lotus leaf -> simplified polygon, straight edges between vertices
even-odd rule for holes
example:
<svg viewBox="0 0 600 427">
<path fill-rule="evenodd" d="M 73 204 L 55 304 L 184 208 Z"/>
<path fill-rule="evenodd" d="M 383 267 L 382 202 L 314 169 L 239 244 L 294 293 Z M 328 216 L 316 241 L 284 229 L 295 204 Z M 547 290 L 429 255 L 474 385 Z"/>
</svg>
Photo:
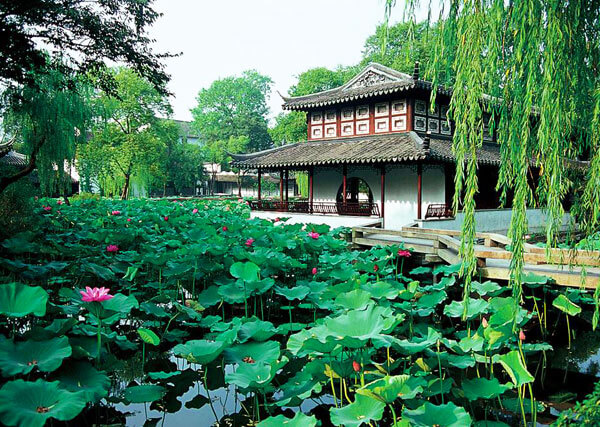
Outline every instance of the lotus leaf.
<svg viewBox="0 0 600 427">
<path fill-rule="evenodd" d="M 336 426 L 357 427 L 363 424 L 367 424 L 373 421 L 377 421 L 381 420 L 385 408 L 385 404 L 378 400 L 365 395 L 357 394 L 354 402 L 342 408 L 331 408 L 330 411 L 331 422 Z"/>
<path fill-rule="evenodd" d="M 249 363 L 261 362 L 270 363 L 276 361 L 280 356 L 280 347 L 278 342 L 274 341 L 267 341 L 259 343 L 252 342 L 238 345 L 228 348 L 224 351 L 225 359 L 228 363 L 242 363 L 250 360 L 254 361 Z"/>
<path fill-rule="evenodd" d="M 77 361 L 62 366 L 55 376 L 60 382 L 60 387 L 73 392 L 82 392 L 86 401 L 94 403 L 99 401 L 107 395 L 110 384 L 110 378 L 103 372 L 96 370 L 89 362 Z"/>
<path fill-rule="evenodd" d="M 34 382 L 23 381 L 19 379 L 5 384 L 0 390 L 0 418 L 5 425 L 13 426 L 43 427 L 47 420 L 52 418 L 62 421 L 67 421 L 73 419 L 82 411 L 86 404 L 84 393 L 72 392 L 59 388 L 59 381 L 47 382 L 41 379 Z"/>
<path fill-rule="evenodd" d="M 466 398 L 472 401 L 478 399 L 478 398 L 489 399 L 495 398 L 511 388 L 510 386 L 500 384 L 496 378 L 489 379 L 485 378 L 466 379 L 462 383 L 462 389 Z"/>
<path fill-rule="evenodd" d="M 138 330 L 137 331 L 141 338 L 145 343 L 150 344 L 155 346 L 159 345 L 160 341 L 160 339 L 152 330 L 145 328 L 138 328 Z"/>
<path fill-rule="evenodd" d="M 218 291 L 220 287 L 212 285 L 205 289 L 198 297 L 198 301 L 202 306 L 206 307 L 210 307 L 215 305 L 221 302 L 222 298 Z"/>
<path fill-rule="evenodd" d="M 260 268 L 253 262 L 247 262 L 243 263 L 241 262 L 237 262 L 232 264 L 230 268 L 230 273 L 233 277 L 238 278 L 244 281 L 249 282 L 260 280 L 259 279 Z"/>
<path fill-rule="evenodd" d="M 308 294 L 311 289 L 306 286 L 301 285 L 291 288 L 274 287 L 275 292 L 283 296 L 289 301 L 295 300 L 295 299 L 299 300 L 303 300 Z"/>
<path fill-rule="evenodd" d="M 28 374 L 36 367 L 43 372 L 51 372 L 59 368 L 65 358 L 72 354 L 72 350 L 67 337 L 55 338 L 44 341 L 37 341 L 31 340 L 15 343 L 10 340 L 0 337 L 0 368 L 4 376 L 11 376 L 19 374 Z"/>
<path fill-rule="evenodd" d="M 405 418 L 409 421 L 411 426 L 420 427 L 431 426 L 435 425 L 441 427 L 462 427 L 471 425 L 472 421 L 471 417 L 462 407 L 458 407 L 453 403 L 439 405 L 435 405 L 429 402 L 427 402 L 415 410 L 404 409 L 402 413 L 403 418 Z"/>
<path fill-rule="evenodd" d="M 467 318 L 472 319 L 488 311 L 489 305 L 485 300 L 479 299 L 469 298 L 467 301 L 468 308 L 467 311 Z M 444 307 L 444 314 L 450 317 L 462 317 L 465 307 L 463 301 L 454 301 Z"/>
<path fill-rule="evenodd" d="M 471 290 L 475 292 L 481 296 L 492 295 L 490 296 L 495 296 L 509 289 L 508 287 L 502 287 L 498 284 L 489 280 L 482 283 L 475 281 L 471 282 Z"/>
<path fill-rule="evenodd" d="M 581 307 L 570 301 L 568 297 L 563 294 L 559 294 L 552 303 L 552 305 L 560 310 L 570 316 L 575 316 L 582 311 Z"/>
<path fill-rule="evenodd" d="M 397 375 L 395 376 L 386 376 L 380 379 L 374 381 L 357 390 L 357 393 L 366 395 L 376 399 L 386 404 L 392 404 L 397 398 L 406 399 L 414 399 L 417 395 L 423 391 L 424 380 L 421 378 L 413 377 L 409 375 Z"/>
<path fill-rule="evenodd" d="M 185 403 L 185 407 L 187 408 L 194 409 L 198 409 L 202 408 L 206 404 L 210 403 L 210 398 L 209 400 L 206 396 L 199 394 L 189 401 Z"/>
<path fill-rule="evenodd" d="M 242 344 L 243 343 L 251 339 L 255 341 L 264 341 L 272 337 L 276 333 L 276 329 L 272 323 L 267 321 L 263 321 L 256 318 L 248 321 L 241 326 L 238 332 L 238 338 Z"/>
<path fill-rule="evenodd" d="M 133 403 L 143 403 L 156 401 L 161 399 L 165 394 L 167 390 L 163 387 L 159 385 L 149 384 L 141 385 L 127 387 L 124 391 L 123 396 L 126 401 Z"/>
<path fill-rule="evenodd" d="M 368 292 L 361 289 L 357 289 L 352 291 L 340 294 L 335 298 L 336 305 L 340 306 L 345 309 L 364 309 L 371 300 L 370 297 L 371 296 Z"/>
<path fill-rule="evenodd" d="M 226 345 L 224 342 L 203 340 L 192 340 L 187 342 L 184 344 L 178 344 L 173 349 L 173 353 L 177 356 L 182 357 L 192 363 L 207 364 L 215 360 L 222 352 Z"/>
<path fill-rule="evenodd" d="M 370 293 L 372 298 L 379 299 L 384 298 L 392 300 L 397 297 L 400 291 L 397 287 L 388 282 L 384 282 L 380 281 L 373 284 L 363 286 L 363 289 Z"/>
<path fill-rule="evenodd" d="M 48 299 L 48 294 L 42 287 L 36 286 L 29 286 L 19 283 L 14 283 L 0 284 L 0 313 L 10 317 L 22 317 L 31 314 L 40 317 L 46 315 L 46 306 Z"/>
<path fill-rule="evenodd" d="M 227 373 L 225 379 L 227 383 L 234 384 L 242 389 L 255 388 L 262 388 L 268 385 L 273 378 L 274 374 L 272 366 L 263 362 L 253 363 L 255 364 L 245 363 L 241 364 L 234 373 Z"/>
<path fill-rule="evenodd" d="M 524 384 L 534 381 L 534 377 L 529 373 L 519 353 L 516 349 L 506 354 L 497 357 L 497 359 L 502 365 L 509 375 L 515 385 L 519 387 Z"/>
<path fill-rule="evenodd" d="M 334 318 L 329 318 L 325 320 L 324 324 L 327 329 L 328 335 L 341 342 L 347 347 L 358 348 L 362 347 L 368 340 L 379 335 L 385 327 L 385 324 L 382 316 L 383 308 L 370 305 L 366 310 L 352 310 L 347 313 Z"/>
<path fill-rule="evenodd" d="M 282 407 L 297 406 L 302 405 L 303 401 L 310 398 L 313 393 L 320 393 L 322 389 L 322 386 L 319 380 L 307 370 L 303 370 L 298 373 L 286 383 L 279 387 L 283 394 L 283 395 L 277 399 L 277 405 Z"/>
<path fill-rule="evenodd" d="M 282 426 L 293 427 L 314 427 L 317 425 L 317 421 L 314 415 L 310 416 L 306 415 L 299 411 L 292 419 L 288 418 L 283 415 L 276 416 L 267 418 L 256 425 L 256 427 L 278 427 Z"/>
</svg>

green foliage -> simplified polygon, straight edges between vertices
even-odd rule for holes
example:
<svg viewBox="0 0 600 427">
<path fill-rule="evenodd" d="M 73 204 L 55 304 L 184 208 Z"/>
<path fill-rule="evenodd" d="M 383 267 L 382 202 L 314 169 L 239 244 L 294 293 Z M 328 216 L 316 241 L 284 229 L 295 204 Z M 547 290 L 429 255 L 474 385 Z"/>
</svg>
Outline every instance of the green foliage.
<svg viewBox="0 0 600 427">
<path fill-rule="evenodd" d="M 281 113 L 275 117 L 275 126 L 269 130 L 270 135 L 275 145 L 279 146 L 291 143 L 303 141 L 307 140 L 307 129 L 306 112 L 292 111 L 287 113 Z"/>
<path fill-rule="evenodd" d="M 271 140 L 268 130 L 267 117 L 269 111 L 267 102 L 271 89 L 272 81 L 269 77 L 261 75 L 256 70 L 245 71 L 240 77 L 229 77 L 214 81 L 209 88 L 200 90 L 197 97 L 197 106 L 192 109 L 194 120 L 193 126 L 206 142 L 208 144 L 217 141 L 228 141 L 242 137 L 248 139 L 247 150 L 254 151 L 270 148 Z"/>
<path fill-rule="evenodd" d="M 290 87 L 288 92 L 290 96 L 301 96 L 323 91 L 335 88 L 341 86 L 348 81 L 355 75 L 359 68 L 358 66 L 352 67 L 340 67 L 335 70 L 331 70 L 321 67 L 310 69 L 301 73 L 298 77 L 298 83 Z"/>
<path fill-rule="evenodd" d="M 102 91 L 97 94 L 94 101 L 97 114 L 101 117 L 94 129 L 93 136 L 78 152 L 78 166 L 83 183 L 94 183 L 104 194 L 115 195 L 120 194 L 123 199 L 129 196 L 131 180 L 137 178 L 146 189 L 157 181 L 162 185 L 166 179 L 164 160 L 166 159 L 167 145 L 169 141 L 176 141 L 178 137 L 177 128 L 172 121 L 160 120 L 159 116 L 169 116 L 172 110 L 166 96 L 157 91 L 149 81 L 139 76 L 135 71 L 125 68 L 113 69 L 113 76 L 116 83 L 116 95 Z"/>
<path fill-rule="evenodd" d="M 19 149 L 22 153 L 28 155 L 28 166 L 11 175 L 1 176 L 0 181 L 0 194 L 9 185 L 36 169 L 39 178 L 41 191 L 46 195 L 50 195 L 57 191 L 62 192 L 71 185 L 71 179 L 65 171 L 65 166 L 72 165 L 75 157 L 76 144 L 85 138 L 91 112 L 89 105 L 89 87 L 77 76 L 64 74 L 60 64 L 55 64 L 54 68 L 45 69 L 43 73 L 34 75 L 35 84 L 31 86 L 11 87 L 4 91 L 2 103 L 5 108 L 2 125 L 5 133 L 18 137 L 21 142 Z"/>
<path fill-rule="evenodd" d="M 437 32 L 437 25 L 430 26 L 427 22 L 416 23 L 411 22 L 401 22 L 388 27 L 384 24 L 377 26 L 375 33 L 367 38 L 365 42 L 361 64 L 365 66 L 371 62 L 376 62 L 402 72 L 412 75 L 416 61 L 420 61 L 420 73 L 426 77 L 429 73 L 429 66 L 434 49 Z"/>
<path fill-rule="evenodd" d="M 35 73 L 44 72 L 48 66 L 60 59 L 62 72 L 69 74 L 74 71 L 79 74 L 92 73 L 99 77 L 103 86 L 110 86 L 112 82 L 104 61 L 129 64 L 164 92 L 168 77 L 159 60 L 169 54 L 156 55 L 149 48 L 150 40 L 147 30 L 160 16 L 148 1 L 128 0 L 107 3 L 101 2 L 92 7 L 78 0 L 50 0 L 42 3 L 29 1 L 5 2 L 0 3 L 0 14 L 11 19 L 3 24 L 3 42 L 0 46 L 0 57 L 4 58 L 0 66 L 0 76 L 3 81 L 11 81 L 33 87 L 36 82 Z"/>
<path fill-rule="evenodd" d="M 600 424 L 600 382 L 597 382 L 594 387 L 594 391 L 588 395 L 584 401 L 575 403 L 577 404 L 572 408 L 562 412 L 558 420 L 552 425 L 559 427 L 585 425 L 591 426 Z"/>
<path fill-rule="evenodd" d="M 29 229 L 35 228 L 38 217 L 34 209 L 35 205 L 33 199 L 39 192 L 34 186 L 30 179 L 21 179 L 8 187 L 0 196 L 0 240 L 22 231 Z M 0 167 L 0 177 L 10 176 L 17 172 L 16 168 Z"/>
</svg>

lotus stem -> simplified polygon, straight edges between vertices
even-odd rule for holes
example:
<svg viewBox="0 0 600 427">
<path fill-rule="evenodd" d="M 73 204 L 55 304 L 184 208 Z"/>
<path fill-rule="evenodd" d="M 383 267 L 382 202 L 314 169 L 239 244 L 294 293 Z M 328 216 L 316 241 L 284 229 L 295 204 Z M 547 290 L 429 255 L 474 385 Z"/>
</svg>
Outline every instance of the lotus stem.
<svg viewBox="0 0 600 427">
<path fill-rule="evenodd" d="M 97 366 L 101 365 L 100 364 L 101 352 L 101 319 L 102 318 L 98 317 L 97 338 Z"/>
<path fill-rule="evenodd" d="M 527 384 L 530 396 L 531 402 L 532 426 L 533 425 L 537 425 L 537 410 L 533 394 L 532 387 L 531 383 Z"/>
<path fill-rule="evenodd" d="M 145 358 L 145 341 L 142 340 L 142 377 L 144 376 L 144 372 Z"/>
<path fill-rule="evenodd" d="M 388 406 L 390 409 L 392 414 L 393 420 L 393 426 L 396 427 L 397 425 L 397 416 L 394 408 L 392 403 L 388 404 Z"/>
<path fill-rule="evenodd" d="M 436 344 L 437 350 L 436 352 L 438 361 L 438 365 L 440 384 L 440 390 L 441 400 L 442 406 L 444 403 L 443 383 L 441 362 L 439 350 L 440 350 L 440 340 L 438 339 Z"/>
<path fill-rule="evenodd" d="M 524 386 L 520 386 L 519 389 L 519 393 L 518 391 L 520 405 L 522 417 L 523 419 L 523 425 L 526 427 L 527 427 L 526 415 L 524 409 L 524 405 L 522 393 L 522 389 L 524 389 Z"/>
<path fill-rule="evenodd" d="M 343 379 L 344 393 L 346 398 L 349 404 L 350 402 L 351 404 L 351 401 L 348 396 L 347 390 L 347 386 L 345 380 L 346 379 Z"/>
<path fill-rule="evenodd" d="M 343 408 L 343 379 L 344 378 L 340 377 L 340 403 Z"/>
<path fill-rule="evenodd" d="M 566 318 L 567 329 L 568 333 L 568 345 L 567 349 L 571 350 L 571 332 L 570 328 L 569 315 L 567 314 L 565 314 Z"/>
<path fill-rule="evenodd" d="M 207 384 L 207 373 L 206 366 L 204 366 L 204 370 L 203 381 L 204 388 L 207 394 L 208 402 L 209 400 L 209 405 L 212 411 L 215 418 L 215 421 L 218 423 L 219 419 L 215 410 L 213 404 Z"/>
<path fill-rule="evenodd" d="M 329 376 L 330 378 L 330 383 L 334 400 L 335 407 L 338 408 L 337 400 L 334 383 L 333 380 L 333 375 L 330 368 Z"/>
<path fill-rule="evenodd" d="M 290 304 L 288 311 L 289 311 L 290 328 L 290 334 L 292 331 L 292 322 L 293 324 L 292 317 L 292 308 Z"/>
<path fill-rule="evenodd" d="M 247 320 L 248 316 L 247 297 L 246 286 L 245 281 L 243 281 L 244 287 L 244 301 L 245 317 Z"/>
<path fill-rule="evenodd" d="M 387 363 L 388 367 L 387 372 L 388 370 L 388 376 L 390 373 L 390 369 L 391 371 L 390 364 L 391 366 L 390 359 L 390 347 L 387 347 L 386 349 Z"/>
</svg>

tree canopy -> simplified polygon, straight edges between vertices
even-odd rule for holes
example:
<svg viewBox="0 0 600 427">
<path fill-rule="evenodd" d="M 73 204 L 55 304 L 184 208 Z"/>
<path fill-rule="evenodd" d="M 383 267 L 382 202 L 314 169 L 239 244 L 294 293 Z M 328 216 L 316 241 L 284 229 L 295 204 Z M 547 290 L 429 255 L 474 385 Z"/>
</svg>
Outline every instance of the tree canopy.
<svg viewBox="0 0 600 427">
<path fill-rule="evenodd" d="M 81 173 L 88 179 L 96 179 L 98 186 L 108 191 L 111 186 L 113 191 L 119 186 L 122 199 L 128 198 L 132 176 L 152 178 L 166 179 L 161 166 L 164 161 L 167 148 L 167 139 L 176 140 L 179 132 L 173 122 L 161 120 L 161 116 L 165 117 L 171 115 L 171 107 L 166 96 L 155 89 L 151 82 L 140 76 L 133 70 L 126 68 L 120 68 L 113 71 L 113 77 L 116 84 L 116 94 L 99 91 L 94 100 L 95 109 L 99 119 L 94 128 L 92 138 L 80 151 L 79 156 Z M 152 184 L 146 178 L 145 185 Z"/>
<path fill-rule="evenodd" d="M 152 7 L 153 0 L 101 0 L 90 3 L 84 0 L 3 0 L 0 4 L 0 31 L 2 38 L 0 45 L 0 79 L 7 82 L 31 85 L 36 83 L 35 74 L 46 70 L 60 58 L 60 69 L 68 75 L 72 72 L 93 73 L 101 77 L 99 81 L 105 88 L 110 86 L 110 73 L 106 72 L 106 61 L 125 64 L 132 67 L 160 90 L 164 92 L 168 78 L 160 59 L 170 55 L 153 53 L 148 47 L 152 41 L 148 36 L 146 29 L 153 24 L 160 15 Z"/>
<path fill-rule="evenodd" d="M 271 89 L 272 81 L 269 77 L 261 75 L 256 70 L 245 71 L 241 76 L 228 77 L 214 81 L 209 88 L 202 89 L 197 96 L 197 105 L 192 111 L 194 121 L 193 126 L 199 133 L 201 138 L 208 143 L 213 143 L 217 141 L 226 141 L 231 138 L 248 137 L 247 147 L 251 152 L 269 148 L 272 143 L 268 130 L 268 122 L 267 117 L 269 110 L 267 102 Z"/>
</svg>

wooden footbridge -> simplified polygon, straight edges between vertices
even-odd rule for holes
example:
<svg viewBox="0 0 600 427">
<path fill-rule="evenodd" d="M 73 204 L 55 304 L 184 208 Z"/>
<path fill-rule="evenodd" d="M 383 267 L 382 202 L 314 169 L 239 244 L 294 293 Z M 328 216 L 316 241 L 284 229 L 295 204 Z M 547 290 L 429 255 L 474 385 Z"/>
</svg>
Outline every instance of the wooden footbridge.
<svg viewBox="0 0 600 427">
<path fill-rule="evenodd" d="M 420 228 L 416 224 L 396 230 L 367 227 L 353 227 L 352 232 L 352 241 L 355 246 L 366 246 L 387 245 L 403 243 L 405 247 L 413 249 L 415 253 L 423 254 L 427 261 L 454 264 L 460 262 L 459 252 L 461 231 Z M 595 289 L 600 282 L 600 251 L 565 249 L 551 249 L 547 255 L 546 249 L 526 243 L 524 252 L 525 271 L 552 278 L 557 285 Z M 510 276 L 510 260 L 513 254 L 505 248 L 511 242 L 506 236 L 494 233 L 477 233 L 474 251 L 478 266 L 478 271 L 482 277 L 495 280 L 508 280 Z"/>
</svg>

